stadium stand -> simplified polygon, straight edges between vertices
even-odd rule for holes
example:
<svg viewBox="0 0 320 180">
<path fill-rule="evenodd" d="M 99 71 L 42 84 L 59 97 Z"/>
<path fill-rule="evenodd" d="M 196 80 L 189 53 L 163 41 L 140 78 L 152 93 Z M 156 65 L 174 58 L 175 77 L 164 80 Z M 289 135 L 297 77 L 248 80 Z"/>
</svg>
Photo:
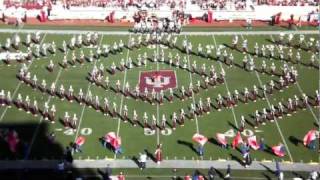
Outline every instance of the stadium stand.
<svg viewBox="0 0 320 180">
<path fill-rule="evenodd" d="M 247 21 L 248 19 L 252 20 L 269 21 L 276 23 L 280 21 L 285 21 L 307 22 L 313 25 L 317 25 L 318 1 L 314 0 L 307 1 L 303 0 L 296 1 L 278 0 L 234 0 L 230 1 L 224 0 L 220 1 L 216 0 L 181 0 L 177 1 L 169 0 L 93 0 L 75 0 L 53 1 L 27 1 L 22 3 L 18 1 L 6 0 L 0 7 L 0 11 L 4 22 L 16 21 L 17 24 L 30 18 L 37 18 L 41 22 L 63 20 L 99 20 L 112 23 L 117 22 L 123 22 L 138 23 L 134 26 L 141 26 L 149 24 L 145 20 L 158 19 L 166 19 L 178 26 L 184 25 L 193 22 L 202 21 L 210 23 L 214 21 L 220 21 L 224 20 L 228 21 L 241 20 Z"/>
</svg>

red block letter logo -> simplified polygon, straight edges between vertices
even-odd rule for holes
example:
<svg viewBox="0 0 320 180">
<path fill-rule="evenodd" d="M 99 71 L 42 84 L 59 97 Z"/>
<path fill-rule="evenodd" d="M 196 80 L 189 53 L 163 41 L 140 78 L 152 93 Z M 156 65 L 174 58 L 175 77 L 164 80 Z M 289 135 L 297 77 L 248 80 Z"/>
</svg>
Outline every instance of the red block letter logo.
<svg viewBox="0 0 320 180">
<path fill-rule="evenodd" d="M 175 88 L 177 84 L 175 72 L 171 70 L 162 70 L 158 71 L 154 71 L 140 72 L 139 86 L 141 92 L 145 90 L 146 87 L 150 92 L 153 88 L 156 92 L 161 92 L 159 91 L 164 90 L 171 88 Z"/>
</svg>

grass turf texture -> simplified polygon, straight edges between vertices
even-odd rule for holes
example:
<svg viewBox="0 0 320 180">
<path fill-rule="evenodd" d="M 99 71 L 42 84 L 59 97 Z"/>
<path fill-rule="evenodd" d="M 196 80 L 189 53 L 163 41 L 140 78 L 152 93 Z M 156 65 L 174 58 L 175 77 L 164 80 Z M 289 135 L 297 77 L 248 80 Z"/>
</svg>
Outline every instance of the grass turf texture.
<svg viewBox="0 0 320 180">
<path fill-rule="evenodd" d="M 28 144 L 28 159 L 60 159 L 65 147 L 75 140 L 76 136 L 82 134 L 84 128 L 92 128 L 92 133 L 86 136 L 86 143 L 82 146 L 83 153 L 74 154 L 76 159 L 102 159 L 106 158 L 127 159 L 137 155 L 145 149 L 153 153 L 158 143 L 163 143 L 164 159 L 199 159 L 193 147 L 197 145 L 191 141 L 192 135 L 198 131 L 208 137 L 214 137 L 217 132 L 222 133 L 234 128 L 236 124 L 240 124 L 240 116 L 243 115 L 247 118 L 257 110 L 269 108 L 267 100 L 260 99 L 256 102 L 245 104 L 240 103 L 234 110 L 235 118 L 231 109 L 224 108 L 221 112 L 214 110 L 208 115 L 204 115 L 192 121 L 186 120 L 184 127 L 179 127 L 168 136 L 161 134 L 158 130 L 154 135 L 148 136 L 144 135 L 144 129 L 138 126 L 134 127 L 129 123 L 125 123 L 117 118 L 115 119 L 97 112 L 93 109 L 75 102 L 71 103 L 66 100 L 62 101 L 56 97 L 51 98 L 47 95 L 20 82 L 15 77 L 20 66 L 17 62 L 7 66 L 3 62 L 0 66 L 0 75 L 1 88 L 13 92 L 19 86 L 16 94 L 21 93 L 24 97 L 29 94 L 30 100 L 38 99 L 39 108 L 43 108 L 44 102 L 50 100 L 50 104 L 55 104 L 57 108 L 56 124 L 52 124 L 17 109 L 15 107 L 9 108 L 1 107 L 0 112 L 3 116 L 0 120 L 0 127 L 13 127 L 18 131 L 20 139 Z M 166 114 L 167 120 L 171 122 L 169 117 L 173 112 L 177 112 L 182 108 L 187 109 L 193 101 L 191 97 L 185 101 L 175 100 L 172 104 L 167 102 L 158 106 L 124 97 L 111 91 L 107 91 L 89 83 L 86 79 L 88 73 L 92 70 L 94 63 L 86 63 L 63 69 L 57 66 L 58 62 L 62 62 L 63 56 L 59 51 L 55 56 L 51 55 L 34 60 L 29 70 L 32 74 L 36 74 L 39 80 L 46 79 L 48 86 L 55 81 L 58 89 L 62 83 L 66 89 L 72 84 L 76 95 L 80 87 L 86 94 L 87 88 L 91 90 L 93 95 L 98 95 L 103 105 L 103 97 L 108 97 L 110 102 L 116 102 L 119 110 L 121 104 L 129 107 L 129 117 L 132 117 L 132 112 L 135 108 L 142 122 L 143 112 L 147 112 L 150 120 L 152 114 L 159 115 L 158 122 L 161 122 L 162 114 Z M 313 128 L 317 128 L 310 109 L 299 111 L 291 116 L 278 120 L 278 124 L 269 122 L 264 126 L 260 126 L 255 134 L 259 137 L 264 137 L 265 143 L 269 146 L 275 145 L 282 142 L 288 145 L 287 155 L 281 160 L 299 162 L 319 162 L 318 152 L 309 150 L 300 143 L 296 145 L 292 139 L 302 139 L 306 132 Z M 235 66 L 229 67 L 214 60 L 209 60 L 192 55 L 188 56 L 191 63 L 196 60 L 199 67 L 204 62 L 208 69 L 212 64 L 219 73 L 222 66 L 226 72 L 226 81 L 231 92 L 237 89 L 242 91 L 246 86 L 251 90 L 253 85 L 259 86 L 258 75 L 263 84 L 277 77 L 249 72 Z M 298 81 L 302 91 L 309 95 L 313 95 L 318 86 L 318 70 L 300 65 L 295 65 L 299 72 Z M 146 67 L 134 68 L 124 72 L 119 72 L 114 75 L 105 74 L 110 77 L 111 85 L 115 85 L 116 80 L 120 80 L 122 85 L 128 81 L 133 89 L 138 82 L 139 72 L 157 69 L 157 64 L 149 62 Z M 162 47 L 146 48 L 130 50 L 125 49 L 122 54 L 111 55 L 107 58 L 101 58 L 95 63 L 99 66 L 102 62 L 108 69 L 113 62 L 119 65 L 120 59 L 130 57 L 134 60 L 145 52 L 151 57 L 155 49 Z M 213 143 L 207 143 L 205 147 L 204 159 L 242 159 L 239 151 L 231 149 L 226 150 L 221 148 Z M 110 131 L 118 132 L 122 139 L 124 153 L 116 156 L 110 150 L 103 148 L 98 139 Z M 185 36 L 192 42 L 195 50 L 198 43 L 214 45 L 230 44 L 232 36 Z M 67 135 L 64 132 L 63 126 L 57 119 L 63 118 L 65 110 L 71 114 L 76 113 L 79 119 L 77 132 Z M 297 85 L 291 85 L 282 92 L 276 92 L 268 97 L 271 104 L 286 100 L 295 94 L 302 96 Z M 196 104 L 200 98 L 205 102 L 206 97 L 210 96 L 213 102 L 219 93 L 226 96 L 227 92 L 226 84 L 221 84 L 207 91 L 203 90 L 194 96 Z M 178 86 L 188 87 L 190 83 L 189 72 L 159 62 L 159 70 L 175 69 Z M 254 42 L 268 44 L 272 36 L 256 35 L 243 36 L 249 40 L 249 49 L 253 51 Z M 71 35 L 48 35 L 43 35 L 43 43 L 55 42 L 60 48 L 63 40 L 69 41 Z M 100 36 L 101 45 L 112 44 L 122 39 L 125 45 L 130 36 L 106 36 Z M 257 160 L 271 160 L 280 158 L 268 152 L 252 151 L 251 156 Z M 10 153 L 6 144 L 2 141 L 0 145 L 3 152 L 0 157 L 6 159 L 23 158 L 20 151 L 17 156 Z M 242 63 L 243 54 L 238 52 L 227 49 L 228 52 L 233 52 L 235 62 Z M 46 136 L 51 132 L 55 132 L 57 144 L 49 144 Z M 54 72 L 50 73 L 45 68 L 51 58 L 56 64 Z M 174 55 L 179 52 L 182 58 L 186 55 L 175 49 L 164 48 L 165 56 L 170 51 Z M 283 62 L 276 60 L 265 60 L 269 66 L 273 61 L 279 70 Z M 302 61 L 309 61 L 311 53 L 302 51 Z M 190 76 L 194 84 L 201 78 L 194 74 Z M 263 58 L 255 58 L 256 66 L 260 66 Z M 5 38 L 12 34 L 1 34 L 1 42 L 4 43 Z M 184 36 L 179 36 L 177 45 L 181 46 Z M 318 109 L 312 108 L 318 119 Z M 84 48 L 85 55 L 89 55 L 89 49 Z M 254 131 L 253 127 L 246 124 L 246 128 Z M 69 61 L 71 58 L 71 50 L 67 55 Z M 25 34 L 21 34 L 21 40 L 25 40 Z M 77 56 L 81 50 L 75 49 Z M 307 38 L 313 36 L 307 34 Z M 188 144 L 194 145 L 191 148 Z"/>
</svg>

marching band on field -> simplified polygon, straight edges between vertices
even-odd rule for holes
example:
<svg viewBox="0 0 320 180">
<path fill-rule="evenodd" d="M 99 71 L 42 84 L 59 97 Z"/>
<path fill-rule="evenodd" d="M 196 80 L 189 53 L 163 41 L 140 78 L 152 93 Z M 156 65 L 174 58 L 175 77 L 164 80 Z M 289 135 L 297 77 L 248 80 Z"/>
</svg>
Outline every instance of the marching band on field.
<svg viewBox="0 0 320 180">
<path fill-rule="evenodd" d="M 169 123 L 166 115 L 162 114 L 158 120 L 155 115 L 145 112 L 140 116 L 134 107 L 133 114 L 129 115 L 130 108 L 125 104 L 122 108 L 118 108 L 116 101 L 111 103 L 107 97 L 102 98 L 104 103 L 100 103 L 100 97 L 92 94 L 89 89 L 85 95 L 81 87 L 77 94 L 72 86 L 66 87 L 62 84 L 57 88 L 55 82 L 47 83 L 45 79 L 40 80 L 29 71 L 25 61 L 32 61 L 33 58 L 48 57 L 48 53 L 57 54 L 57 48 L 55 42 L 47 43 L 42 43 L 41 34 L 38 32 L 32 35 L 28 33 L 23 43 L 17 33 L 13 38 L 7 38 L 3 49 L 8 53 L 11 47 L 20 52 L 20 44 L 24 43 L 27 48 L 27 56 L 18 58 L 23 63 L 17 75 L 18 79 L 33 88 L 59 98 L 84 104 L 114 118 L 121 118 L 125 122 L 131 121 L 134 127 L 140 124 L 145 128 L 165 130 L 169 124 L 174 131 L 178 125 L 183 126 L 186 119 L 192 119 L 205 113 L 209 113 L 214 109 L 220 112 L 222 108 L 231 108 L 241 103 L 255 102 L 259 98 L 265 99 L 267 95 L 272 94 L 276 91 L 282 91 L 290 85 L 296 83 L 298 75 L 297 68 L 288 64 L 303 64 L 312 68 L 318 68 L 319 61 L 316 56 L 318 55 L 320 46 L 319 40 L 313 38 L 307 39 L 303 35 L 299 35 L 299 44 L 294 44 L 294 34 L 280 34 L 278 39 L 273 40 L 272 44 L 254 44 L 253 51 L 249 50 L 247 38 L 242 41 L 241 48 L 238 35 L 233 37 L 230 47 L 243 53 L 242 65 L 236 63 L 232 52 L 228 52 L 224 46 L 220 45 L 216 47 L 215 56 L 212 52 L 215 46 L 198 43 L 197 50 L 194 50 L 192 43 L 185 38 L 182 42 L 182 46 L 177 46 L 177 36 L 170 34 L 166 35 L 154 33 L 145 35 L 139 35 L 136 41 L 135 37 L 131 37 L 126 45 L 122 40 L 111 45 L 98 46 L 99 37 L 97 33 L 89 33 L 72 37 L 69 43 L 64 40 L 60 49 L 63 54 L 62 63 L 57 63 L 50 59 L 46 67 L 49 72 L 53 72 L 57 68 L 57 64 L 64 69 L 77 64 L 82 64 L 86 61 L 91 62 L 95 61 L 102 57 L 107 57 L 111 54 L 123 53 L 124 48 L 132 49 L 150 45 L 159 44 L 181 50 L 183 57 L 178 53 L 174 56 L 170 51 L 167 56 L 160 45 L 160 54 L 155 50 L 152 56 L 148 56 L 147 52 L 139 53 L 136 59 L 130 57 L 126 60 L 121 59 L 118 67 L 114 61 L 108 69 L 102 64 L 95 64 L 89 74 L 88 80 L 98 86 L 106 90 L 113 89 L 116 93 L 120 93 L 127 97 L 131 97 L 137 100 L 141 99 L 152 104 L 158 103 L 162 105 L 166 98 L 170 103 L 174 100 L 176 95 L 182 101 L 192 97 L 194 93 L 199 93 L 201 89 L 205 90 L 225 82 L 226 71 L 222 68 L 218 73 L 213 64 L 209 67 L 204 62 L 198 69 L 197 61 L 190 62 L 189 54 L 209 59 L 216 59 L 230 67 L 236 65 L 246 71 L 255 71 L 279 77 L 278 81 L 271 81 L 259 87 L 254 84 L 252 90 L 246 87 L 242 90 L 237 89 L 224 95 L 218 94 L 216 98 L 206 97 L 203 101 L 201 98 L 196 102 L 190 104 L 188 112 L 183 109 L 173 113 L 170 117 L 171 123 Z M 182 86 L 176 90 L 169 88 L 166 94 L 163 89 L 157 93 L 154 89 L 142 89 L 137 85 L 131 88 L 129 81 L 122 85 L 119 79 L 115 81 L 115 87 L 111 86 L 106 70 L 111 76 L 117 73 L 134 67 L 147 66 L 148 61 L 166 63 L 170 66 L 187 70 L 203 78 L 194 84 L 190 83 L 188 87 Z M 305 95 L 291 97 L 286 101 L 271 105 L 269 109 L 256 110 L 253 115 L 254 129 L 268 121 L 272 122 L 277 119 L 281 118 L 285 115 L 290 116 L 299 109 L 304 109 L 310 106 L 320 107 L 320 95 L 317 89 L 314 95 Z M 39 108 L 37 100 L 31 101 L 29 96 L 18 93 L 17 98 L 12 97 L 11 91 L 0 90 L 0 105 L 9 107 L 13 104 L 18 108 L 36 116 L 39 115 L 54 124 L 56 117 L 56 106 L 45 101 L 43 109 Z M 66 128 L 77 129 L 78 119 L 77 115 L 70 116 L 66 111 L 63 118 L 63 124 Z M 302 59 L 300 49 L 311 51 L 311 57 L 308 64 Z M 91 48 L 87 57 L 81 49 L 84 45 L 94 47 L 96 51 Z M 280 71 L 272 60 L 277 58 L 284 62 Z M 240 132 L 244 130 L 246 122 L 245 117 L 241 115 Z M 255 61 L 256 57 L 264 57 L 260 66 Z M 69 60 L 67 55 L 70 48 L 73 57 Z M 4 63 L 11 64 L 11 59 L 4 59 Z M 80 53 L 76 56 L 75 49 L 80 47 Z M 271 59 L 269 68 L 265 59 Z M 298 49 L 294 55 L 293 49 Z M 122 109 L 121 113 L 118 109 Z"/>
</svg>

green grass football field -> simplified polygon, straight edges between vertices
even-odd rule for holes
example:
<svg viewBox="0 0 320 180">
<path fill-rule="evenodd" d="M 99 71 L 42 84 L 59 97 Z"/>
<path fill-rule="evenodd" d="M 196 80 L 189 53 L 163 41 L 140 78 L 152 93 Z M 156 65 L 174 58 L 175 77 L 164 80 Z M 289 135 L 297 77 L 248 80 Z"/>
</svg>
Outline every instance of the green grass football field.
<svg viewBox="0 0 320 180">
<path fill-rule="evenodd" d="M 0 141 L 1 154 L 0 159 L 23 159 L 25 154 L 27 159 L 60 159 L 65 148 L 79 136 L 85 136 L 86 141 L 82 148 L 83 152 L 75 154 L 75 159 L 130 159 L 146 149 L 153 153 L 160 142 L 163 146 L 164 159 L 200 159 L 194 149 L 198 145 L 192 141 L 192 136 L 197 132 L 215 140 L 215 133 L 225 133 L 230 136 L 236 131 L 242 115 L 248 120 L 242 138 L 254 133 L 259 140 L 262 136 L 269 147 L 276 145 L 281 142 L 286 146 L 286 154 L 282 159 L 267 151 L 251 151 L 252 157 L 257 160 L 280 160 L 296 162 L 319 162 L 319 155 L 317 151 L 309 150 L 300 142 L 305 134 L 311 129 L 318 129 L 319 109 L 312 105 L 304 110 L 300 109 L 291 116 L 285 116 L 275 122 L 267 122 L 266 125 L 260 125 L 256 130 L 251 124 L 255 121 L 249 116 L 254 114 L 256 110 L 260 111 L 272 104 L 276 105 L 280 102 L 284 102 L 295 95 L 300 96 L 304 93 L 310 96 L 315 96 L 315 91 L 319 86 L 319 69 L 301 64 L 288 63 L 289 66 L 294 66 L 298 71 L 298 79 L 296 84 L 291 84 L 281 92 L 276 91 L 265 99 L 259 99 L 255 102 L 250 101 L 246 104 L 240 102 L 235 108 L 222 108 L 221 112 L 213 108 L 209 115 L 205 113 L 191 120 L 186 119 L 184 126 L 178 126 L 174 131 L 169 125 L 165 131 L 157 130 L 151 133 L 140 126 L 135 127 L 118 118 L 107 116 L 86 105 L 80 105 L 77 101 L 69 102 L 40 91 L 19 81 L 16 76 L 22 64 L 17 62 L 11 62 L 9 66 L 1 61 L 0 66 L 0 75 L 1 89 L 11 92 L 15 100 L 20 92 L 24 100 L 27 94 L 32 102 L 37 99 L 39 108 L 43 109 L 43 103 L 48 102 L 55 105 L 57 110 L 54 124 L 17 108 L 13 105 L 9 108 L 5 106 L 0 107 L 0 126 L 2 130 L 10 128 L 16 129 L 21 141 L 26 144 L 27 153 L 20 149 L 17 154 L 12 154 L 4 140 Z M 125 104 L 128 108 L 128 114 L 131 119 L 134 108 L 137 112 L 141 123 L 143 123 L 142 116 L 145 111 L 148 115 L 151 124 L 151 116 L 155 115 L 159 124 L 164 113 L 170 125 L 171 115 L 182 108 L 188 113 L 191 102 L 199 103 L 200 97 L 204 103 L 209 96 L 215 105 L 218 94 L 225 96 L 229 90 L 232 94 L 236 89 L 242 92 L 246 86 L 250 91 L 254 85 L 258 87 L 273 80 L 277 81 L 279 77 L 259 72 L 249 72 L 235 65 L 230 67 L 223 63 L 216 60 L 183 53 L 176 48 L 170 48 L 160 45 L 151 45 L 129 50 L 125 48 L 122 53 L 110 54 L 107 58 L 103 57 L 93 62 L 76 63 L 74 67 L 63 68 L 58 65 L 63 59 L 63 53 L 58 50 L 55 55 L 48 53 L 48 57 L 41 57 L 32 61 L 29 68 L 32 77 L 35 73 L 39 83 L 45 78 L 48 88 L 53 81 L 58 89 L 62 83 L 66 90 L 72 85 L 76 95 L 81 87 L 85 93 L 90 90 L 94 97 L 98 96 L 102 106 L 104 97 L 108 98 L 110 103 L 115 102 L 119 110 L 123 110 Z M 162 105 L 150 103 L 124 96 L 111 90 L 107 90 L 90 83 L 86 78 L 96 64 L 98 68 L 102 63 L 108 70 L 113 62 L 119 67 L 121 58 L 127 60 L 129 56 L 135 62 L 139 54 L 147 53 L 151 58 L 155 50 L 157 54 L 163 49 L 166 58 L 171 51 L 172 55 L 180 54 L 182 65 L 184 56 L 192 64 L 195 60 L 200 68 L 204 63 L 208 74 L 212 64 L 219 73 L 223 67 L 226 73 L 225 83 L 217 85 L 206 90 L 200 88 L 200 92 L 183 101 L 176 98 L 170 104 L 166 99 Z M 111 86 L 115 87 L 116 80 L 120 80 L 122 86 L 128 81 L 132 90 L 139 82 L 139 72 L 157 70 L 172 70 L 176 73 L 177 85 L 175 91 L 178 95 L 180 86 L 188 87 L 191 80 L 195 84 L 198 80 L 203 81 L 201 76 L 189 72 L 181 68 L 174 67 L 165 63 L 148 61 L 147 66 L 135 67 L 112 75 L 105 70 L 104 77 L 109 76 Z M 193 44 L 193 50 L 197 51 L 198 42 L 204 47 L 209 44 L 214 47 L 212 54 L 215 55 L 215 51 L 218 46 L 225 44 L 231 45 L 233 36 L 227 35 L 179 35 L 177 45 L 181 48 L 184 37 Z M 210 140 L 205 146 L 204 160 L 210 160 L 242 158 L 240 152 L 231 148 L 223 149 Z M 116 132 L 122 139 L 123 154 L 116 155 L 108 149 L 104 148 L 99 139 L 109 132 Z M 248 35 L 244 34 L 238 37 L 240 42 L 244 39 L 248 39 L 250 52 L 252 52 L 255 42 L 261 45 L 271 44 L 268 40 L 279 39 L 279 35 Z M 121 40 L 126 44 L 131 36 L 136 38 L 140 35 L 99 35 L 99 46 L 110 45 Z M 41 44 L 55 42 L 58 48 L 62 46 L 62 40 L 69 42 L 72 35 L 41 34 Z M 75 113 L 79 119 L 76 132 L 65 129 L 59 118 L 63 118 L 66 110 L 71 116 Z M 284 62 L 277 59 L 270 59 L 259 57 L 253 57 L 257 68 L 261 67 L 263 58 L 269 67 L 274 62 L 279 73 Z M 235 50 L 225 47 L 228 53 L 233 53 L 235 63 L 241 64 L 244 54 Z M 299 50 L 301 54 L 301 62 L 309 63 L 312 52 L 303 50 Z M 95 53 L 96 47 L 83 47 L 84 55 L 89 56 L 91 50 Z M 7 37 L 12 37 L 12 33 L 1 33 L 0 42 L 4 44 Z M 56 133 L 55 143 L 49 143 L 47 135 L 52 132 Z M 53 72 L 49 72 L 46 68 L 51 59 L 56 65 Z M 67 55 L 69 61 L 72 57 L 72 50 L 68 50 Z M 317 35 L 306 35 L 306 39 L 313 37 L 317 39 Z M 80 49 L 76 48 L 74 53 L 79 57 Z M 27 35 L 20 33 L 20 37 L 23 41 Z M 21 51 L 26 51 L 27 47 L 20 45 Z M 298 42 L 299 35 L 295 35 L 294 42 Z M 296 55 L 297 48 L 293 48 L 293 54 Z M 233 138 L 228 136 L 229 145 Z M 315 62 L 319 64 L 319 55 Z M 283 51 L 288 52 L 286 46 Z M 170 94 L 166 90 L 165 95 Z"/>
</svg>

